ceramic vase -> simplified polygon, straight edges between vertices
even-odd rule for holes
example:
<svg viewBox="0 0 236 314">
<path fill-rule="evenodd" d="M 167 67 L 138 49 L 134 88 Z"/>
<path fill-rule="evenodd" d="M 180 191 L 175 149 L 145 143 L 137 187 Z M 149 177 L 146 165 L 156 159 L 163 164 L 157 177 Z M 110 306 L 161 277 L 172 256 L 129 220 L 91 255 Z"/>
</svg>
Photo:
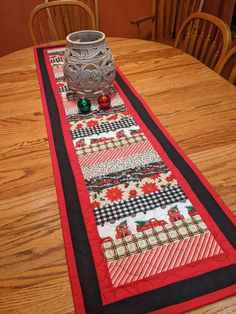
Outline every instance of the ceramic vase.
<svg viewBox="0 0 236 314">
<path fill-rule="evenodd" d="M 64 74 L 70 88 L 80 97 L 84 97 L 92 99 L 100 96 L 99 95 L 108 93 L 111 88 L 113 80 L 114 80 L 116 71 L 112 53 L 105 40 L 105 34 L 99 31 L 86 30 L 72 33 L 67 36 L 67 44 L 65 52 L 64 70 Z"/>
</svg>

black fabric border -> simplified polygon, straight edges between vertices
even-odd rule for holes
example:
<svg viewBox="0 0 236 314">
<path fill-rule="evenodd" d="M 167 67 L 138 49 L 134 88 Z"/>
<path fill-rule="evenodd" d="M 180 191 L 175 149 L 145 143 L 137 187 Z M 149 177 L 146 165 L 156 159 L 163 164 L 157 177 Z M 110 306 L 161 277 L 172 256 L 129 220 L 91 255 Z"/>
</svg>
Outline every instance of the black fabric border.
<svg viewBox="0 0 236 314">
<path fill-rule="evenodd" d="M 60 171 L 67 211 L 78 275 L 81 287 L 85 305 L 86 313 L 91 314 L 96 314 L 100 313 L 109 314 L 118 314 L 122 313 L 126 314 L 142 314 L 186 301 L 227 287 L 233 285 L 236 281 L 236 265 L 221 268 L 214 271 L 160 288 L 107 305 L 102 306 L 101 297 L 94 263 L 82 215 L 80 203 L 77 194 L 76 186 L 70 162 L 67 153 L 62 131 L 56 100 L 53 93 L 48 75 L 43 53 L 45 48 L 38 48 L 37 52 L 47 103 L 58 162 Z M 121 77 L 117 73 L 117 80 L 123 90 L 131 101 L 139 115 L 144 114 L 143 120 L 147 125 L 160 139 L 161 143 L 165 142 L 165 137 L 148 114 L 142 104 L 135 96 L 125 83 Z M 225 215 L 218 214 L 215 218 L 218 223 L 224 222 L 222 227 L 225 228 L 225 220 L 230 219 Z M 170 143 L 166 143 L 172 152 L 174 149 Z M 178 153 L 175 151 L 175 157 L 178 158 Z M 184 162 L 179 160 L 178 164 Z"/>
<path fill-rule="evenodd" d="M 48 109 L 55 147 L 59 167 L 66 206 L 72 241 L 74 251 L 74 255 L 76 260 L 77 272 L 79 275 L 79 279 L 83 295 L 86 313 L 101 313 L 96 311 L 102 308 L 102 305 L 99 286 L 94 263 L 90 247 L 79 201 L 77 193 L 76 185 L 73 173 L 67 152 L 63 135 L 57 104 L 51 85 L 44 58 L 44 48 L 38 48 L 37 51 L 38 57 L 45 93 Z"/>
</svg>

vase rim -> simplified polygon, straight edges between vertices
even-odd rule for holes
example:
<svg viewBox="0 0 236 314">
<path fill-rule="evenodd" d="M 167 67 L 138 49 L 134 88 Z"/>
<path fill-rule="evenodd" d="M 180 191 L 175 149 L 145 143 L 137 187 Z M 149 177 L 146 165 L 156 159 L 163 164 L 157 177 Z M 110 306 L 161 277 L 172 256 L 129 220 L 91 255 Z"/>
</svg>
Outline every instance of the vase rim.
<svg viewBox="0 0 236 314">
<path fill-rule="evenodd" d="M 78 31 L 68 34 L 66 38 L 67 42 L 68 42 L 72 44 L 86 45 L 91 44 L 95 44 L 103 42 L 105 39 L 105 34 L 103 32 L 94 30 L 81 30 L 83 31 Z M 91 35 L 92 34 L 99 36 L 101 37 L 99 38 L 94 40 L 88 41 L 80 41 L 72 39 L 70 38 L 72 37 L 76 37 L 74 36 L 78 35 L 78 40 L 79 38 L 80 33 L 82 35 L 87 33 Z"/>
</svg>

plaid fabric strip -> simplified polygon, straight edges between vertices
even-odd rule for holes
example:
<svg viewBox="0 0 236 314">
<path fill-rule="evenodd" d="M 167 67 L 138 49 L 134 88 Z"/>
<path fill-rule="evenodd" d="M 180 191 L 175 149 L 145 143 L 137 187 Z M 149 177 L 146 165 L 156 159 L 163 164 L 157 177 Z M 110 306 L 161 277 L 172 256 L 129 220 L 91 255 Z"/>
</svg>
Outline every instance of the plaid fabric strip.
<svg viewBox="0 0 236 314">
<path fill-rule="evenodd" d="M 70 132 L 73 140 L 77 139 L 79 137 L 83 137 L 90 136 L 94 134 L 98 134 L 117 130 L 117 129 L 121 129 L 137 125 L 133 118 L 127 118 L 119 121 L 115 121 L 110 123 L 108 122 L 97 126 L 86 128 L 76 129 Z"/>
<path fill-rule="evenodd" d="M 113 204 L 109 204 L 102 207 L 94 208 L 94 214 L 97 224 L 97 225 L 101 225 L 106 222 L 120 219 L 131 215 L 140 212 L 144 212 L 164 206 L 174 203 L 179 202 L 183 202 L 187 199 L 186 195 L 182 189 L 178 184 L 174 186 L 169 188 L 161 191 L 148 194 L 128 200 L 123 201 L 121 202 L 117 202 Z"/>
<path fill-rule="evenodd" d="M 113 160 L 89 166 L 82 167 L 82 170 L 85 180 L 89 180 L 89 179 L 97 177 L 99 173 L 99 175 L 106 175 L 110 173 L 121 171 L 128 169 L 132 167 L 137 167 L 145 165 L 143 164 L 148 164 L 153 162 L 157 162 L 161 160 L 159 156 L 156 151 L 152 149 L 141 153 L 126 157 Z"/>
<path fill-rule="evenodd" d="M 207 227 L 199 215 L 195 215 L 195 216 L 164 225 L 148 229 L 122 238 L 111 241 L 101 240 L 104 241 L 102 245 L 103 249 L 107 262 L 109 262 L 124 258 L 136 254 L 161 246 L 169 244 L 173 242 L 179 241 L 208 232 Z"/>
<path fill-rule="evenodd" d="M 147 139 L 145 135 L 143 133 L 140 133 L 136 134 L 132 135 L 134 136 L 118 138 L 111 140 L 106 141 L 102 143 L 92 144 L 88 146 L 84 146 L 79 148 L 76 148 L 76 154 L 78 155 L 82 155 L 90 153 L 99 152 L 105 150 L 107 150 L 111 148 L 115 148 L 132 144 L 136 142 L 136 143 L 144 141 Z"/>
<path fill-rule="evenodd" d="M 124 184 L 128 182 L 133 181 L 139 182 L 141 179 L 146 178 L 163 173 L 167 173 L 169 170 L 163 162 L 164 161 L 158 161 L 160 162 L 152 163 L 136 168 L 131 167 L 133 168 L 128 169 L 125 171 L 113 173 L 108 175 L 102 176 L 97 177 L 90 180 L 86 180 L 86 184 L 89 192 L 95 192 L 96 190 L 100 190 L 104 189 L 117 185 L 117 181 L 120 184 Z"/>
</svg>

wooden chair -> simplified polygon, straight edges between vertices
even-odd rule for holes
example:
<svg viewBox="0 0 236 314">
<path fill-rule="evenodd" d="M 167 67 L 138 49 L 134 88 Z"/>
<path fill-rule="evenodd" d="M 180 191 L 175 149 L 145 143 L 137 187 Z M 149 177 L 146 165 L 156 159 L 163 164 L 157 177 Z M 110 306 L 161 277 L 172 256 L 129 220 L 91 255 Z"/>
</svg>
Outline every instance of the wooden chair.
<svg viewBox="0 0 236 314">
<path fill-rule="evenodd" d="M 44 3 L 37 6 L 33 9 L 30 15 L 29 20 L 29 28 L 32 39 L 34 44 L 65 39 L 68 34 L 78 30 L 89 29 L 95 29 L 95 19 L 94 15 L 92 11 L 87 5 L 82 2 L 75 0 L 62 0 L 58 1 L 53 1 L 49 3 Z"/>
<path fill-rule="evenodd" d="M 216 69 L 220 58 L 227 53 L 231 46 L 231 33 L 229 28 L 227 24 L 220 19 L 215 16 L 205 13 L 199 12 L 194 13 L 185 20 L 181 26 L 175 41 L 175 47 L 180 49 L 193 56 L 198 59 L 212 69 Z"/>
<path fill-rule="evenodd" d="M 96 30 L 99 30 L 99 1 L 97 0 L 78 0 L 84 3 L 91 8 L 95 15 Z M 54 0 L 45 0 L 45 3 L 51 2 L 52 1 L 56 1 Z"/>
<path fill-rule="evenodd" d="M 220 59 L 218 66 L 216 70 L 217 72 L 225 78 L 229 80 L 232 84 L 236 85 L 236 46 L 234 46 L 227 54 Z"/>
<path fill-rule="evenodd" d="M 135 20 L 131 21 L 131 23 L 137 26 L 138 39 L 142 39 L 142 31 L 140 25 L 142 23 L 145 21 L 150 20 L 152 21 L 152 40 L 162 42 L 166 44 L 174 45 L 174 41 L 181 25 L 184 19 L 196 11 L 201 11 L 205 0 L 153 0 L 152 11 L 152 15 L 144 17 L 139 18 Z"/>
</svg>

